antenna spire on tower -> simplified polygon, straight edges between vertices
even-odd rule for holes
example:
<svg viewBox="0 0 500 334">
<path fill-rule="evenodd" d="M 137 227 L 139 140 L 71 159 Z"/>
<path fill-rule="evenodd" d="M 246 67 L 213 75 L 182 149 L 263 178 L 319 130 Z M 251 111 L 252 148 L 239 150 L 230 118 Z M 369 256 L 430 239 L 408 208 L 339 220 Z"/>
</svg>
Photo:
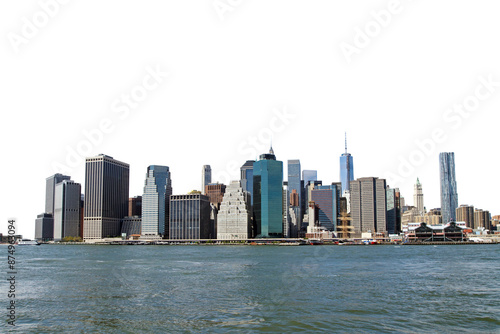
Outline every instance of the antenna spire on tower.
<svg viewBox="0 0 500 334">
<path fill-rule="evenodd" d="M 345 152 L 347 155 L 347 136 L 345 131 Z"/>
</svg>

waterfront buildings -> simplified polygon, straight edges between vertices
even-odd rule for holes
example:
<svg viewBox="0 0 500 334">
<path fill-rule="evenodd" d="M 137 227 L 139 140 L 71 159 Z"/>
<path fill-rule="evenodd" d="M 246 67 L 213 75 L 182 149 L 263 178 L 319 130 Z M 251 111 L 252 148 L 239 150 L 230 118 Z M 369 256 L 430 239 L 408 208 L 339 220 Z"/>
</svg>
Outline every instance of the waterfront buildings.
<svg viewBox="0 0 500 334">
<path fill-rule="evenodd" d="M 480 209 L 475 209 L 474 214 L 475 229 L 483 228 L 487 230 L 491 230 L 491 216 L 489 211 Z"/>
<path fill-rule="evenodd" d="M 283 181 L 283 162 L 277 161 L 272 148 L 271 148 L 268 154 L 261 154 L 258 161 L 254 162 L 253 167 L 253 208 L 255 229 L 257 236 L 262 238 L 273 237 L 282 237 L 283 233 L 282 215 L 283 191 L 282 187 Z"/>
<path fill-rule="evenodd" d="M 169 234 L 169 239 L 208 239 L 215 238 L 215 235 L 211 235 L 210 220 L 210 211 L 211 211 L 209 199 L 208 197 L 199 193 L 192 193 L 194 194 L 180 195 L 174 195 L 170 196 L 170 211 Z"/>
<path fill-rule="evenodd" d="M 423 194 L 422 185 L 417 177 L 417 181 L 414 187 L 414 205 L 417 209 L 419 215 L 424 215 L 425 211 L 424 202 L 424 198 Z"/>
<path fill-rule="evenodd" d="M 147 171 L 144 190 L 142 198 L 142 230 L 141 234 L 145 236 L 161 236 L 167 238 L 168 236 L 168 224 L 170 197 L 172 194 L 171 175 L 168 166 L 152 165 L 147 168 Z"/>
<path fill-rule="evenodd" d="M 35 224 L 35 239 L 39 241 L 49 241 L 53 240 L 54 236 L 54 222 L 53 215 L 49 213 L 43 213 L 38 215 Z"/>
<path fill-rule="evenodd" d="M 204 192 L 207 185 L 211 183 L 212 183 L 211 176 L 212 175 L 211 166 L 209 165 L 203 165 L 202 172 L 202 184 L 201 188 L 203 192 Z M 204 194 L 206 194 L 205 192 Z"/>
<path fill-rule="evenodd" d="M 372 232 L 370 233 L 386 234 L 387 230 L 386 223 L 387 208 L 386 195 L 386 180 L 373 177 L 365 177 L 350 182 L 351 208 L 352 225 L 354 228 L 354 235 L 359 237 L 363 233 Z"/>
<path fill-rule="evenodd" d="M 140 216 L 134 215 L 136 216 L 128 216 L 123 218 L 122 220 L 121 231 L 121 235 L 126 234 L 126 238 L 128 238 L 133 235 L 141 235 L 141 223 L 142 221 Z"/>
<path fill-rule="evenodd" d="M 467 227 L 472 228 L 470 229 L 475 229 L 476 227 L 474 219 L 475 215 L 474 214 L 474 206 L 466 205 L 462 205 L 456 209 L 456 217 L 457 221 L 464 222 L 466 223 Z"/>
<path fill-rule="evenodd" d="M 453 152 L 449 152 L 447 153 L 440 153 L 439 157 L 440 173 L 440 182 L 441 204 L 441 211 L 443 219 L 443 223 L 445 224 L 451 221 L 456 221 L 456 209 L 458 206 L 458 202 L 457 185 L 455 173 L 455 157 Z"/>
<path fill-rule="evenodd" d="M 128 216 L 141 216 L 142 214 L 142 196 L 136 196 L 129 198 Z"/>
<path fill-rule="evenodd" d="M 247 239 L 252 237 L 251 233 L 250 214 L 250 195 L 248 192 L 244 191 L 241 185 L 241 181 L 231 181 L 224 194 L 217 217 L 217 240 L 230 240 Z"/>
<path fill-rule="evenodd" d="M 54 240 L 59 241 L 66 237 L 80 237 L 80 231 L 81 219 L 80 212 L 81 190 L 81 185 L 70 180 L 65 179 L 55 185 L 54 194 L 54 212 L 53 216 L 54 222 Z"/>
<path fill-rule="evenodd" d="M 251 205 L 253 205 L 253 164 L 256 162 L 253 160 L 249 160 L 244 163 L 240 169 L 240 177 L 242 189 L 250 193 L 251 201 Z"/>
<path fill-rule="evenodd" d="M 84 239 L 101 239 L 107 237 L 115 237 L 120 235 L 120 221 L 128 214 L 129 186 L 129 165 L 106 155 L 101 154 L 95 157 L 86 158 L 85 175 L 85 193 L 84 216 Z"/>
</svg>

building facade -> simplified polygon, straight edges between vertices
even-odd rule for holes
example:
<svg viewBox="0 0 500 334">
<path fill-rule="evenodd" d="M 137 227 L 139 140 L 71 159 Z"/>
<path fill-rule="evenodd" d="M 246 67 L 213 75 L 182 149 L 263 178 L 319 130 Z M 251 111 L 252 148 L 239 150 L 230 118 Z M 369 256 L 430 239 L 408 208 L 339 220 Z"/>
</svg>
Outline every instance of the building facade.
<svg viewBox="0 0 500 334">
<path fill-rule="evenodd" d="M 46 179 L 46 192 L 45 209 L 45 213 L 52 214 L 54 213 L 54 205 L 55 187 L 56 185 L 64 180 L 70 180 L 71 178 L 72 177 L 68 176 L 57 173 L 51 176 Z"/>
<path fill-rule="evenodd" d="M 474 214 L 475 229 L 483 228 L 487 230 L 491 230 L 491 216 L 489 211 L 480 209 L 475 209 Z"/>
<path fill-rule="evenodd" d="M 311 201 L 314 201 L 316 206 L 318 207 L 318 217 L 319 226 L 324 228 L 329 231 L 337 232 L 337 220 L 339 212 L 339 202 L 342 190 L 342 183 L 333 183 L 330 185 L 319 185 L 311 190 Z"/>
<path fill-rule="evenodd" d="M 59 241 L 66 237 L 81 237 L 80 232 L 80 226 L 82 223 L 80 215 L 81 185 L 70 180 L 63 180 L 63 181 L 55 185 L 54 198 L 54 240 Z"/>
<path fill-rule="evenodd" d="M 170 198 L 172 194 L 171 174 L 168 166 L 152 165 L 147 168 L 144 190 L 142 198 L 142 221 L 141 234 L 145 236 L 161 236 L 168 239 L 168 225 Z"/>
<path fill-rule="evenodd" d="M 253 165 L 255 161 L 253 160 L 249 160 L 244 163 L 240 169 L 240 177 L 242 188 L 243 190 L 248 192 L 250 193 L 251 201 L 251 205 L 253 205 Z"/>
<path fill-rule="evenodd" d="M 238 240 L 251 238 L 250 211 L 250 195 L 248 192 L 244 191 L 241 185 L 241 181 L 232 181 L 226 189 L 217 216 L 217 240 Z"/>
<path fill-rule="evenodd" d="M 210 235 L 210 216 L 211 208 L 209 200 L 207 196 L 200 194 L 190 194 L 186 195 L 174 195 L 170 196 L 170 211 L 169 234 L 169 239 L 213 239 L 217 236 Z"/>
<path fill-rule="evenodd" d="M 136 196 L 129 198 L 128 216 L 141 216 L 142 214 L 142 196 Z"/>
<path fill-rule="evenodd" d="M 447 153 L 440 153 L 439 157 L 440 171 L 440 182 L 441 204 L 441 211 L 443 219 L 443 223 L 446 224 L 452 221 L 456 221 L 456 209 L 458 206 L 458 202 L 457 185 L 455 173 L 455 157 L 453 152 L 449 152 Z"/>
<path fill-rule="evenodd" d="M 95 157 L 86 158 L 85 175 L 85 192 L 84 215 L 84 239 L 101 239 L 107 237 L 116 237 L 120 235 L 121 231 L 120 221 L 128 214 L 129 184 L 129 165 L 102 154 Z"/>
<path fill-rule="evenodd" d="M 352 225 L 354 228 L 354 235 L 359 237 L 363 233 L 369 232 L 373 233 L 386 234 L 387 230 L 386 226 L 387 222 L 386 180 L 373 177 L 365 177 L 350 182 L 351 206 Z"/>
<path fill-rule="evenodd" d="M 53 215 L 48 213 L 43 213 L 38 215 L 35 224 L 35 239 L 39 241 L 50 241 L 54 239 L 54 222 Z"/>
<path fill-rule="evenodd" d="M 254 180 L 253 185 L 253 208 L 255 229 L 258 237 L 264 238 L 271 237 L 282 237 L 283 233 L 282 215 L 283 191 L 282 187 L 283 181 L 283 163 L 277 160 L 271 147 L 269 154 L 264 154 L 260 155 L 260 160 L 255 162 L 253 166 L 253 176 Z"/>
<path fill-rule="evenodd" d="M 141 217 L 136 215 L 137 216 L 129 216 L 125 217 L 122 219 L 121 230 L 121 235 L 126 234 L 127 239 L 128 238 L 133 235 L 140 235 L 141 233 L 141 228 L 142 222 Z"/>
<path fill-rule="evenodd" d="M 202 183 L 201 187 L 202 191 L 205 191 L 206 186 L 211 183 L 212 183 L 212 175 L 211 166 L 209 165 L 203 165 L 202 172 Z"/>
<path fill-rule="evenodd" d="M 222 201 L 226 190 L 226 185 L 218 183 L 213 183 L 206 185 L 204 191 L 205 195 L 208 196 L 210 203 L 212 204 L 219 210 Z"/>
<path fill-rule="evenodd" d="M 459 205 L 461 206 L 456 209 L 456 217 L 457 221 L 466 223 L 467 227 L 474 229 L 476 228 L 474 217 L 475 217 L 474 212 L 474 206 L 464 205 Z"/>
</svg>

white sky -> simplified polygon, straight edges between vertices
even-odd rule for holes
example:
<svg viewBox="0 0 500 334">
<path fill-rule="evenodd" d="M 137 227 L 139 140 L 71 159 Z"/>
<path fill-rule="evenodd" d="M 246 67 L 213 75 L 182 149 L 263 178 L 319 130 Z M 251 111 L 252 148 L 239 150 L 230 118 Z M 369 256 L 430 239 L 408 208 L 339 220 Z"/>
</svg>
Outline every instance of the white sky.
<svg viewBox="0 0 500 334">
<path fill-rule="evenodd" d="M 357 29 L 378 28 L 371 13 L 392 8 L 389 1 L 273 0 L 220 0 L 219 4 L 231 7 L 221 17 L 213 5 L 214 1 L 121 0 L 117 1 L 73 0 L 63 5 L 45 22 L 40 3 L 26 0 L 0 2 L 0 75 L 3 157 L 1 180 L 0 232 L 6 233 L 8 218 L 17 218 L 19 233 L 33 239 L 36 215 L 44 211 L 45 178 L 55 173 L 53 163 L 67 164 L 68 147 L 74 150 L 86 140 L 83 131 L 97 130 L 102 119 L 110 119 L 113 129 L 104 135 L 100 143 L 92 144 L 86 157 L 103 153 L 130 164 L 130 196 L 141 195 L 147 165 L 153 164 L 170 165 L 175 195 L 200 188 L 202 164 L 211 164 L 214 175 L 224 182 L 226 173 L 237 180 L 240 165 L 268 149 L 269 128 L 273 129 L 273 146 L 278 160 L 301 159 L 302 169 L 316 169 L 323 183 L 339 182 L 339 156 L 344 152 L 344 130 L 348 133 L 349 151 L 354 157 L 355 177 L 398 175 L 399 157 L 407 158 L 418 149 L 414 142 L 429 139 L 434 128 L 441 128 L 446 137 L 412 171 L 401 176 L 397 182 L 409 204 L 413 204 L 413 185 L 418 176 L 423 184 L 425 205 L 428 209 L 440 207 L 438 153 L 453 150 L 456 155 L 459 203 L 474 205 L 500 215 L 500 206 L 496 192 L 500 185 L 497 175 L 500 86 L 491 88 L 491 94 L 482 86 L 479 77 L 500 81 L 499 4 L 493 1 L 458 1 L 402 0 L 388 23 L 352 56 L 349 64 L 341 49 L 342 42 L 354 45 Z M 111 106 L 140 85 L 148 74 L 147 67 L 169 72 L 169 76 L 126 116 L 123 108 L 117 114 Z M 476 87 L 483 98 L 467 118 L 450 114 L 447 122 L 443 117 L 447 109 L 467 101 L 473 104 Z M 64 170 L 77 182 L 84 183 L 84 160 Z M 275 109 L 294 113 L 286 125 L 273 119 Z M 37 32 L 30 31 L 24 18 L 33 23 L 33 15 L 41 27 Z M 248 137 L 259 136 L 255 153 Z"/>
</svg>

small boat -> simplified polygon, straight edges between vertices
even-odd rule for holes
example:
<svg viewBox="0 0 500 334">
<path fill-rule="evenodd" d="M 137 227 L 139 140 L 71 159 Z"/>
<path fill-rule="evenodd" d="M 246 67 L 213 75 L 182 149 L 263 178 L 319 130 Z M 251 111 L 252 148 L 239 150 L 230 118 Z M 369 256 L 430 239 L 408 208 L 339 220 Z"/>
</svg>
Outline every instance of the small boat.
<svg viewBox="0 0 500 334">
<path fill-rule="evenodd" d="M 319 239 L 310 239 L 309 242 L 310 245 L 323 245 L 323 241 Z"/>
<path fill-rule="evenodd" d="M 25 239 L 20 239 L 22 240 L 18 240 L 16 244 L 19 245 L 40 245 L 40 243 L 39 242 L 35 240 Z"/>
</svg>

